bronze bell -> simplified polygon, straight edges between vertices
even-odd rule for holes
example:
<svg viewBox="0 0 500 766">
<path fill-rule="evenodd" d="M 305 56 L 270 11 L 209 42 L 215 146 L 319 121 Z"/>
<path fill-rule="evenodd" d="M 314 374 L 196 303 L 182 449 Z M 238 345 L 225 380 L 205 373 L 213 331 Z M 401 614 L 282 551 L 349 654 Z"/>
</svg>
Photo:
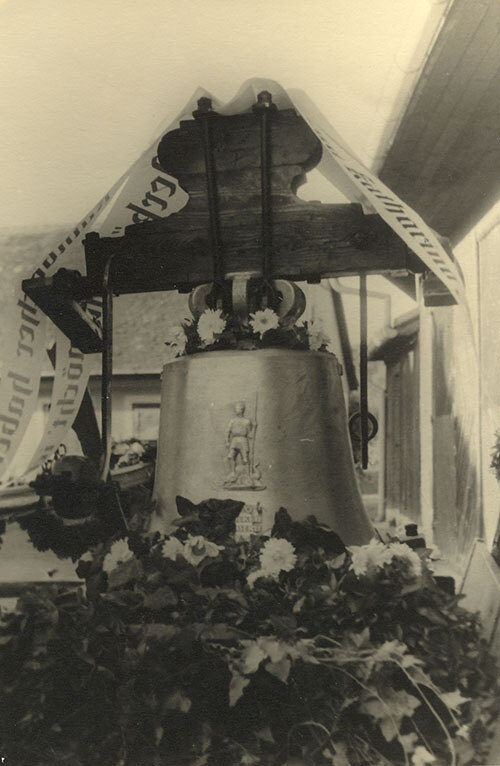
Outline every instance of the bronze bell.
<svg viewBox="0 0 500 766">
<path fill-rule="evenodd" d="M 159 508 L 151 527 L 166 532 L 177 515 L 175 497 L 181 495 L 196 503 L 209 498 L 234 498 L 262 510 L 264 534 L 270 531 L 275 513 L 283 506 L 297 521 L 311 514 L 335 530 L 346 544 L 365 544 L 374 536 L 374 530 L 363 506 L 355 475 L 340 375 L 341 369 L 335 356 L 321 352 L 267 348 L 252 351 L 240 350 L 211 351 L 178 358 L 167 363 L 163 369 L 158 457 L 154 493 Z"/>
</svg>

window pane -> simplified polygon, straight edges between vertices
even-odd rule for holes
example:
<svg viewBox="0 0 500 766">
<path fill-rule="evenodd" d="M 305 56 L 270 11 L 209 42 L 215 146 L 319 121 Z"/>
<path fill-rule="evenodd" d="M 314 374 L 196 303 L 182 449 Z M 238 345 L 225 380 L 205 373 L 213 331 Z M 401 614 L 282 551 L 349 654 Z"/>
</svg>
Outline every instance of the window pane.
<svg viewBox="0 0 500 766">
<path fill-rule="evenodd" d="M 159 425 L 160 407 L 159 403 L 132 404 L 133 414 L 133 436 L 144 441 L 158 440 Z"/>
</svg>

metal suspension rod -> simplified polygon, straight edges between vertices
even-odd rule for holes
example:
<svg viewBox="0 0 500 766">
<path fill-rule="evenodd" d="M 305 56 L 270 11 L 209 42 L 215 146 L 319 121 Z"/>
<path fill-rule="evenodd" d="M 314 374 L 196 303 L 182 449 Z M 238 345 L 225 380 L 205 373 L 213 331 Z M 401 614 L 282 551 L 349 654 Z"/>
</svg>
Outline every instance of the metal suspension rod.
<svg viewBox="0 0 500 766">
<path fill-rule="evenodd" d="M 360 289 L 359 293 L 360 297 L 360 403 L 361 425 L 361 464 L 363 469 L 368 468 L 368 407 L 367 366 L 368 362 L 367 335 L 367 297 L 366 274 L 360 274 Z"/>
<path fill-rule="evenodd" d="M 213 275 L 216 301 L 220 300 L 224 278 L 224 269 L 220 228 L 215 164 L 213 150 L 212 132 L 210 123 L 213 115 L 210 99 L 203 97 L 198 100 L 198 109 L 192 114 L 200 123 L 202 132 L 209 213 L 210 242 L 213 264 Z"/>
<path fill-rule="evenodd" d="M 272 101 L 271 93 L 264 91 L 259 93 L 257 102 L 253 107 L 253 111 L 259 115 L 260 121 L 261 181 L 262 236 L 263 257 L 262 262 L 262 278 L 264 285 L 268 285 L 271 274 L 272 264 L 272 236 L 273 232 L 272 211 L 271 164 L 270 122 L 272 114 L 276 109 L 276 105 Z"/>
<path fill-rule="evenodd" d="M 107 260 L 104 267 L 102 289 L 103 315 L 103 342 L 101 388 L 101 410 L 103 461 L 101 479 L 106 481 L 109 473 L 111 453 L 112 407 L 111 395 L 112 391 L 113 335 L 113 299 L 110 272 L 111 263 L 116 254 L 112 254 Z"/>
</svg>

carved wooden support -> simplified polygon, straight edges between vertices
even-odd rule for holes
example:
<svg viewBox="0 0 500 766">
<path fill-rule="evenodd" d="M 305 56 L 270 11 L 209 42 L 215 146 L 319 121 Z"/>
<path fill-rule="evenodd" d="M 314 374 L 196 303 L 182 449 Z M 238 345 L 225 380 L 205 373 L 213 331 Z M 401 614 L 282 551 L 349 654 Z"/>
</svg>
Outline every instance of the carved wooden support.
<svg viewBox="0 0 500 766">
<path fill-rule="evenodd" d="M 61 269 L 54 277 L 25 280 L 22 285 L 26 293 L 83 352 L 93 352 L 102 348 L 101 333 L 79 304 L 101 293 L 105 263 L 113 255 L 110 276 L 114 294 L 170 290 L 190 291 L 195 287 L 212 282 L 217 270 L 226 281 L 242 274 L 262 275 L 265 255 L 268 280 L 319 281 L 323 278 L 362 273 L 403 274 L 425 271 L 421 262 L 378 215 L 364 215 L 358 204 L 325 204 L 300 200 L 295 193 L 321 158 L 321 143 L 302 118 L 293 110 L 273 110 L 267 115 L 266 140 L 270 182 L 266 191 L 269 219 L 265 226 L 262 199 L 263 178 L 261 174 L 262 150 L 261 115 L 252 111 L 231 117 L 207 113 L 207 103 L 194 120 L 182 121 L 179 128 L 164 135 L 158 147 L 158 162 L 163 170 L 176 178 L 189 197 L 184 209 L 170 216 L 128 226 L 121 237 L 101 237 L 96 233 L 89 233 L 84 241 L 87 270 L 87 277 Z M 273 246 L 264 246 L 265 231 Z"/>
<path fill-rule="evenodd" d="M 306 172 L 314 167 L 321 159 L 321 143 L 302 118 L 294 110 L 274 111 L 269 119 L 271 166 L 272 239 L 271 277 L 315 281 L 323 277 L 364 271 L 378 273 L 394 270 L 422 270 L 420 263 L 399 238 L 378 216 L 364 216 L 359 205 L 342 204 L 336 205 L 299 200 L 296 190 L 306 179 Z M 182 211 L 163 219 L 127 226 L 124 237 L 99 239 L 94 235 L 87 235 L 86 246 L 88 275 L 99 283 L 103 259 L 114 250 L 121 253 L 114 266 L 113 283 L 120 292 L 190 288 L 212 280 L 214 273 L 211 245 L 211 230 L 207 175 L 202 127 L 198 120 L 183 121 L 179 128 L 164 135 L 158 147 L 158 161 L 163 170 L 176 178 L 190 197 Z M 263 254 L 262 231 L 260 122 L 257 114 L 249 113 L 227 117 L 211 113 L 209 118 L 213 164 L 216 175 L 217 227 L 226 279 L 240 272 L 261 274 Z"/>
</svg>

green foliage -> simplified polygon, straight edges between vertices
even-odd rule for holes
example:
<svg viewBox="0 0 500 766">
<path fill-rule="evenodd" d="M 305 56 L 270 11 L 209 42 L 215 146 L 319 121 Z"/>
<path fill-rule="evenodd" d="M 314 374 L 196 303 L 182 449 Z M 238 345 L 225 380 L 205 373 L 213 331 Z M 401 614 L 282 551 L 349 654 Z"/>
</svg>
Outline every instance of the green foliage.
<svg viewBox="0 0 500 766">
<path fill-rule="evenodd" d="M 151 491 L 141 486 L 119 491 L 117 487 L 104 483 L 93 491 L 91 501 L 86 506 L 88 516 L 79 524 L 69 524 L 62 514 L 72 507 L 72 495 L 68 494 L 66 501 L 62 508 L 57 506 L 50 494 L 50 483 L 47 494 L 39 502 L 37 509 L 28 515 L 19 517 L 18 521 L 21 528 L 25 530 L 35 548 L 40 551 L 52 550 L 59 558 L 70 558 L 75 562 L 91 547 L 104 542 L 114 535 L 125 534 L 122 513 L 125 515 L 129 528 L 135 531 L 142 528 L 151 511 Z M 77 486 L 73 491 L 78 494 Z"/>
<path fill-rule="evenodd" d="M 491 455 L 491 461 L 490 465 L 491 469 L 495 472 L 496 477 L 500 482 L 500 431 L 497 431 L 495 435 L 495 441 Z"/>
<path fill-rule="evenodd" d="M 377 544 L 346 550 L 337 535 L 310 517 L 304 523 L 293 522 L 283 509 L 277 514 L 271 539 L 275 558 L 266 558 L 270 541 L 264 537 L 236 543 L 233 524 L 243 505 L 239 502 L 210 500 L 196 505 L 179 497 L 176 530 L 168 539 L 134 537 L 113 543 L 112 551 L 121 563 L 112 566 L 109 543 L 98 546 L 77 571 L 86 578 L 86 592 L 29 593 L 20 600 L 17 611 L 4 617 L 0 626 L 0 751 L 13 766 L 48 766 L 53 764 L 118 766 L 215 766 L 303 764 L 310 766 L 393 766 L 430 763 L 463 765 L 481 763 L 498 698 L 493 662 L 481 637 L 477 618 L 459 607 L 458 599 L 438 588 L 424 560 L 416 566 L 410 549 Z"/>
</svg>

